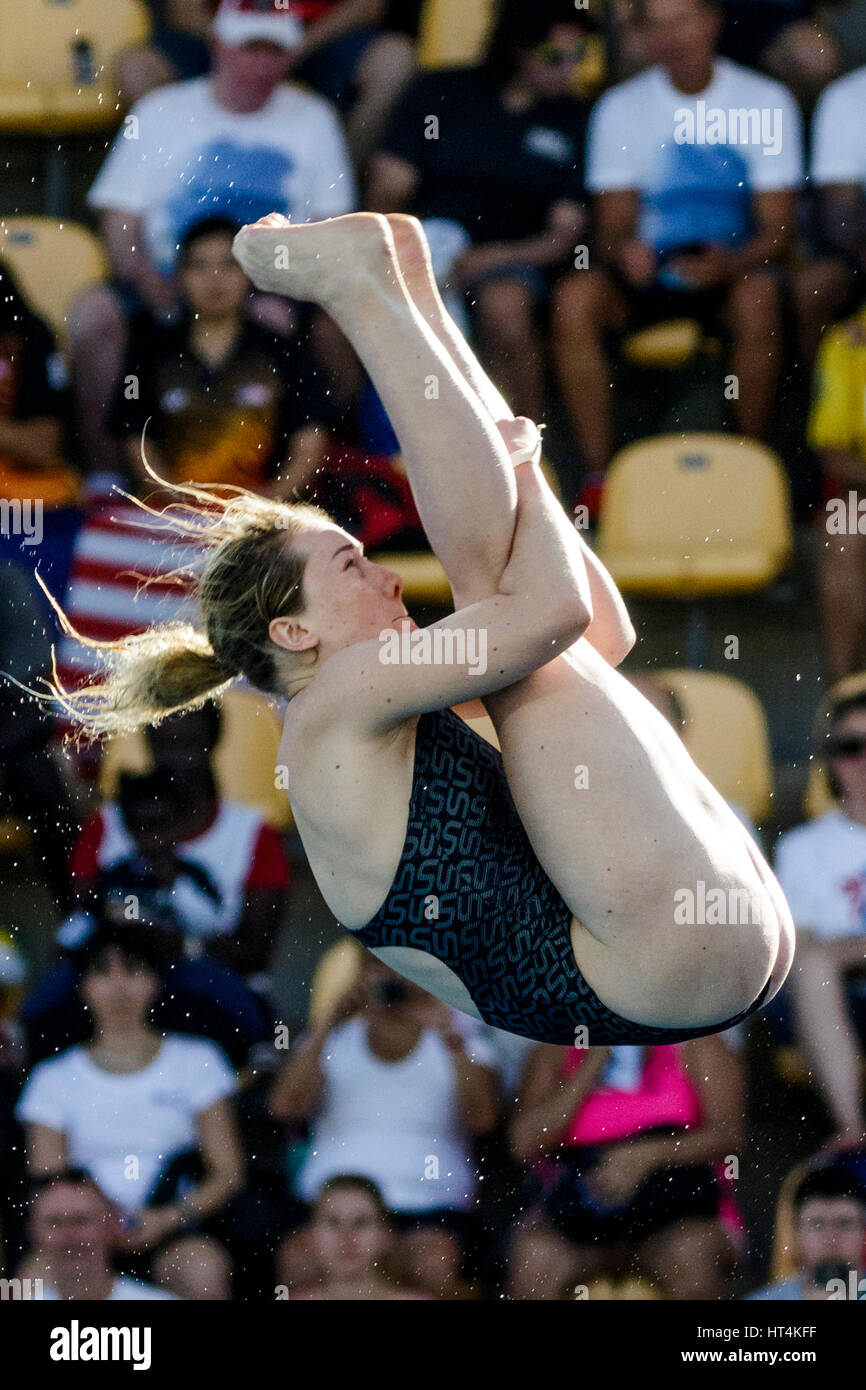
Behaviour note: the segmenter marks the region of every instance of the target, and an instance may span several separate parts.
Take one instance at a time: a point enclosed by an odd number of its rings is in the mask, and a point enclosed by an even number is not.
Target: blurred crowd
[[[866,1292],[866,528],[829,529],[826,504],[838,497],[858,516],[866,490],[866,65],[866,7],[801,0],[463,0],[149,0],[149,37],[117,55],[118,127],[79,215],[98,235],[109,273],[74,297],[61,335],[40,314],[0,249],[0,669],[14,680],[0,682],[0,872],[52,906],[19,931],[17,894],[0,919],[0,1273],[0,1295],[74,1299],[822,1299]],[[193,605],[197,544],[165,528],[159,482],[238,485],[283,499],[313,499],[374,552],[427,550],[395,435],[363,365],[323,311],[254,290],[230,254],[237,228],[274,210],[301,222],[361,209],[411,212],[424,221],[443,298],[514,411],[543,423],[563,503],[595,525],[617,449],[652,432],[647,404],[637,431],[616,410],[625,339],[664,324],[693,321],[737,389],[719,393],[719,430],[772,444],[785,460],[798,523],[813,528],[827,695],[816,712],[812,747],[827,798],[803,824],[752,828],[774,866],[798,924],[798,956],[788,984],[764,1016],[727,1033],[678,1046],[568,1049],[525,1043],[459,1014],[393,973],[348,938],[320,952],[304,1017],[284,1017],[275,967],[304,861],[286,816],[248,778],[275,762],[266,736],[241,733],[243,698],[170,719],[118,754],[62,744],[64,726],[20,693],[55,668],[67,684],[86,679],[93,657],[59,627],[51,596],[85,637],[110,641]],[[787,1171],[755,1144],[764,1099],[754,1062],[756,1031],[811,1095],[812,1151]],[[429,62],[436,33],[466,25],[479,12],[476,62]],[[654,677],[634,678],[689,742],[676,692]],[[262,700],[253,719],[277,719]]]

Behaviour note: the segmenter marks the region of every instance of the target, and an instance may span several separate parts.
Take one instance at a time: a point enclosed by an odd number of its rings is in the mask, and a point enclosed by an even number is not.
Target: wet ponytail
[[[148,469],[160,487],[190,499],[156,511],[134,498],[126,497],[144,511],[162,519],[210,551],[196,587],[205,631],[183,622],[155,625],[143,633],[107,643],[80,635],[36,574],[67,635],[102,655],[102,672],[78,689],[63,688],[54,658],[51,679],[44,682],[48,692],[27,692],[60,708],[70,720],[77,736],[92,739],[133,732],[175,714],[195,709],[241,676],[266,693],[285,694],[285,673],[277,668],[277,649],[268,636],[271,619],[302,611],[304,559],[290,544],[315,522],[330,520],[322,510],[308,504],[276,502],[229,485],[206,489],[168,484]]]
[[[55,665],[48,698],[53,699],[81,731],[93,737],[129,733],[160,721],[165,717],[197,708],[212,696],[221,694],[233,678],[217,661],[205,634],[187,624],[173,622],[105,646],[105,673],[95,681],[77,690],[67,690],[61,685]],[[86,645],[92,644],[74,633]]]

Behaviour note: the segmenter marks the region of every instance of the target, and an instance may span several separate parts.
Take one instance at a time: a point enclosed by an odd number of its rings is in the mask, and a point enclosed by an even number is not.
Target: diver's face
[[[318,645],[320,660],[350,645],[377,637],[385,630],[400,630],[404,621],[413,626],[402,600],[402,581],[395,572],[368,559],[357,541],[335,524],[325,522],[319,527],[311,528],[296,544],[306,557],[303,584],[305,603],[303,612],[297,616],[297,623],[308,633],[307,645]]]

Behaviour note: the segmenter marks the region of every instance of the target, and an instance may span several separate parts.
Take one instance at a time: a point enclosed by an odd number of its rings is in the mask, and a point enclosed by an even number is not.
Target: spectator
[[[175,82],[205,76],[211,68],[207,34],[220,0],[147,0],[153,23],[153,32],[148,40],[125,51],[117,61],[115,73],[123,105],[129,107],[154,89]]]
[[[400,445],[372,382],[351,344],[328,315],[315,310],[309,324],[310,350],[317,364],[330,409],[328,417],[330,439],[326,458],[313,478],[288,479],[285,492],[295,480],[299,497],[322,507],[369,551],[380,549],[414,550],[428,548],[400,452]]]
[[[214,74],[160,88],[136,103],[87,197],[89,206],[100,213],[100,227],[114,277],[108,285],[85,291],[70,311],[74,377],[81,435],[89,461],[116,459],[105,415],[123,362],[129,317],[145,309],[163,322],[178,312],[177,287],[173,279],[177,246],[190,226],[205,214],[227,217],[241,224],[276,210],[299,221],[338,215],[351,209],[355,197],[353,173],[338,116],[324,99],[285,80],[302,39],[299,22],[285,9],[265,15],[236,15],[230,38],[213,33]],[[258,296],[257,310],[286,333],[292,328],[288,300]]]
[[[321,1282],[316,1287],[290,1295],[292,1299],[339,1301],[387,1301],[429,1299],[429,1294],[400,1289],[384,1273],[392,1241],[388,1215],[378,1188],[368,1178],[352,1175],[338,1175],[324,1183],[314,1203],[310,1227],[313,1249],[322,1274]]]
[[[165,1027],[212,1036],[240,1066],[252,1047],[270,1036],[267,965],[290,882],[290,870],[281,839],[254,808],[220,800],[211,760],[222,729],[219,707],[209,702],[202,709],[168,719],[146,732],[154,769],[149,775],[122,775],[117,798],[96,811],[82,831],[71,856],[70,873],[80,906],[57,931],[57,942],[68,954],[77,951],[103,922],[123,924],[131,919],[158,928],[173,959],[170,995],[161,1001],[160,1018]],[[34,1055],[44,1056],[84,1035],[85,1023],[76,1004],[74,960],[70,954],[39,982],[23,1013]]]
[[[820,254],[795,273],[794,286],[803,364],[810,368],[827,325],[860,307],[866,294],[866,134],[862,115],[866,101],[866,66],[835,81],[822,95],[815,110],[812,139],[811,180],[817,203]]]
[[[187,1298],[228,1298],[228,1268],[225,1250],[204,1229],[243,1184],[243,1158],[229,1098],[236,1090],[235,1077],[218,1048],[203,1039],[161,1034],[148,1019],[161,990],[160,961],[150,940],[133,926],[97,933],[85,946],[78,963],[79,990],[93,1021],[93,1039],[34,1066],[18,1101],[17,1114],[26,1127],[29,1171],[34,1176],[62,1171],[69,1163],[84,1168],[119,1209],[125,1222],[125,1250],[162,1285]]]
[[[169,718],[146,732],[155,771],[150,778],[125,778],[119,801],[105,803],[86,824],[73,852],[69,870],[79,891],[90,888],[101,874],[134,864],[144,879],[150,865],[154,890],[167,893],[175,917],[187,938],[200,942],[208,954],[245,976],[260,976],[265,970],[290,883],[290,870],[281,838],[254,808],[220,800],[212,763],[221,728],[220,708],[211,701],[197,711]]]
[[[379,398],[349,343],[330,320],[327,325],[321,316],[314,328],[317,346],[324,347],[329,395],[333,410],[332,440],[325,459],[315,476],[299,487],[299,497],[321,507],[368,550],[429,550],[400,452],[399,444]]]
[[[866,496],[866,415],[863,404],[866,394],[866,307],[847,321],[827,331],[819,350],[808,428],[808,442],[817,451],[823,475],[825,508],[815,514],[818,543],[818,573],[822,639],[827,677],[833,683],[859,670],[864,663],[866,631],[866,538],[860,529],[863,501]]]
[[[287,339],[255,322],[248,313],[249,283],[231,253],[237,224],[215,217],[195,224],[185,235],[178,256],[181,318],[170,326],[142,318],[132,328],[127,356],[109,415],[108,429],[125,440],[128,465],[139,484],[153,489],[142,460],[142,430],[147,423],[146,452],[148,462],[160,476],[174,482],[227,483],[289,499],[303,487],[321,465],[327,447],[323,421],[328,410],[309,357],[296,339]]]
[[[801,102],[809,104],[842,69],[842,52],[828,29],[821,23],[820,14],[834,5],[845,4],[845,0],[809,0],[722,0],[725,20],[719,48],[723,55],[739,63],[759,67],[790,86]]]
[[[510,1259],[510,1295],[517,1299],[556,1300],[566,1291],[636,1259],[671,1299],[717,1299],[724,1296],[725,1276],[735,1256],[729,1232],[722,1223],[726,1194],[717,1169],[741,1141],[743,1082],[740,1064],[725,1039],[715,1036],[678,1046],[569,1049],[539,1046],[530,1054],[511,1127],[512,1152],[519,1161],[534,1165],[540,1195],[517,1229]]]
[[[770,426],[782,349],[778,263],[793,243],[797,189],[801,182],[801,120],[791,93],[774,81],[715,56],[722,15],[715,0],[642,0],[637,12],[655,66],[605,93],[593,110],[588,141],[587,185],[598,197],[598,264],[563,279],[555,296],[554,337],[562,394],[596,492],[612,454],[611,383],[605,335],[674,318],[695,318],[712,329],[724,328],[733,340],[732,371],[737,383],[735,420],[741,433],[763,439]],[[751,117],[745,130],[740,119],[745,110],[761,122],[760,136]]]
[[[32,852],[59,908],[66,910],[70,896],[66,862],[73,839],[73,813],[68,790],[50,750],[52,723],[35,701],[24,698],[8,679],[0,680],[0,814],[13,814],[22,819],[32,833]],[[0,561],[0,672],[22,685],[31,687],[50,669],[51,651],[32,583],[18,567]]]
[[[312,1141],[294,1184],[300,1200],[312,1205],[326,1180],[347,1172],[362,1174],[379,1185],[397,1233],[396,1250],[399,1278],[442,1298],[466,1296],[460,1273],[465,1246],[472,1229],[472,1209],[477,1183],[470,1148],[472,1136],[490,1131],[496,1122],[496,1085],[484,1046],[458,1032],[455,1013],[368,955],[360,982],[341,998],[329,1016],[308,1031],[295,1046],[273,1088],[270,1111],[278,1120],[310,1120]],[[291,1288],[308,1287],[320,1279],[308,1226],[283,1244],[281,1281]]]
[[[15,1263],[15,1253],[23,1244],[23,1218],[26,1171],[23,1155],[24,1151],[23,1132],[15,1116],[15,1105],[25,1070],[26,1053],[16,1015],[19,999],[26,976],[26,967],[13,939],[0,931],[0,1246],[5,1264],[9,1266]]]
[[[392,107],[412,73],[422,0],[292,0],[283,7],[304,23],[303,47],[298,51],[294,76],[340,107],[346,116],[348,139],[357,169],[362,170]],[[226,0],[221,9],[217,0],[173,0],[164,7],[168,12],[150,41],[123,54],[119,67],[120,88],[128,105],[154,89],[173,81],[202,76],[210,70],[210,54],[205,36],[213,11],[220,9],[215,31],[229,40],[238,18],[265,17],[268,25],[275,0]]]
[[[32,573],[38,561],[41,575],[59,600],[64,595],[75,534],[81,519],[80,478],[63,456],[68,413],[66,372],[50,329],[27,305],[8,266],[0,260],[0,498],[3,504],[0,531],[0,560],[8,559]]]
[[[295,75],[335,104],[345,113],[348,140],[358,172],[364,172],[371,150],[375,149],[393,106],[402,93],[414,70],[421,0],[295,0],[291,8],[305,22],[304,41]]]
[[[164,959],[165,982],[154,1017],[162,1030],[207,1037],[216,1042],[237,1067],[245,1066],[253,1048],[272,1037],[269,1007],[247,983],[221,962],[202,954],[201,939],[185,933],[158,873],[147,863],[126,861],[98,876],[80,907],[63,922],[56,934],[60,957],[38,980],[21,1007],[20,1017],[32,1061],[39,1061],[88,1038],[92,1030],[77,985],[77,954],[106,928],[125,930],[131,924],[145,929]],[[214,890],[206,875],[190,865],[181,877],[187,902],[197,894],[208,901]]]
[[[722,55],[738,63],[760,68],[789,85],[803,104],[809,105],[823,88],[841,70],[842,58],[840,47],[822,20],[821,12],[848,2],[844,0],[829,0],[829,5],[818,0],[721,0],[724,19],[719,48]],[[633,24],[633,0],[615,0],[620,22],[620,46],[628,60],[628,67],[632,73],[647,62],[645,39],[639,25]]]
[[[761,1288],[746,1296],[747,1300],[771,1301],[809,1301],[851,1298],[851,1274],[855,1288],[862,1287],[864,1244],[866,1237],[866,1194],[857,1179],[843,1167],[828,1166],[808,1172],[796,1189],[793,1200],[795,1224],[795,1259],[799,1270],[796,1275]]]
[[[861,1147],[865,1138],[861,1078],[865,1050],[851,1011],[857,1000],[856,981],[866,972],[866,691],[845,696],[832,689],[816,717],[814,751],[827,765],[831,791],[838,804],[815,819],[786,833],[778,841],[775,870],[797,927],[796,965],[785,988],[793,1007],[797,1036],[835,1129],[827,1148]]]
[[[116,1273],[113,1266],[117,1251],[123,1248],[122,1226],[117,1209],[106,1197],[90,1174],[84,1168],[65,1168],[35,1180],[31,1188],[29,1227],[32,1252],[28,1260],[29,1277],[43,1279],[41,1297],[47,1300],[104,1301],[139,1301],[176,1300],[178,1295],[154,1285]]]
[[[523,0],[505,0],[482,67],[424,74],[414,81],[394,115],[380,152],[372,158],[369,205],[382,212],[409,210],[428,223],[434,251],[446,225],[453,248],[436,272],[472,296],[481,348],[498,385],[515,410],[539,420],[542,412],[543,354],[536,321],[539,308],[547,303],[553,281],[566,262],[573,265],[577,241],[584,232],[583,183],[584,107],[570,95],[570,86],[583,54],[584,28],[571,0],[545,0],[528,6]]]
[[[679,696],[671,686],[654,673],[633,677],[631,682],[650,703],[666,718],[680,738],[685,741],[688,722],[685,710]],[[761,843],[758,832],[743,806],[736,802],[728,801],[728,805],[757,844]]]

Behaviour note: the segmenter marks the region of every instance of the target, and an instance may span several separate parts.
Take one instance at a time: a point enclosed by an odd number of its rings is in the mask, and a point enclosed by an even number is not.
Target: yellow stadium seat
[[[681,704],[686,718],[682,740],[698,767],[726,800],[738,803],[754,822],[760,823],[768,818],[772,810],[773,772],[767,721],[762,705],[752,690],[742,682],[724,674],[678,669],[658,672],[659,680],[670,687]]]
[[[495,10],[494,0],[425,0],[421,14],[418,44],[418,62],[422,70],[475,65],[482,56]]]
[[[364,947],[352,937],[347,936],[324,952],[315,968],[311,988],[307,1022],[310,1029],[318,1026],[329,1014],[339,998],[355,984],[359,977],[364,954]]]
[[[429,552],[384,552],[373,556],[376,562],[396,571],[400,576],[403,583],[403,598],[407,605],[426,604],[451,608],[453,604],[450,586],[441,565],[435,555]]]
[[[626,1277],[603,1277],[595,1280],[587,1286],[578,1286],[573,1296],[574,1301],[582,1301],[586,1299],[590,1301],[659,1301],[664,1297],[661,1291],[645,1278],[634,1276]]]
[[[794,546],[789,484],[779,458],[765,446],[742,437],[710,432],[654,437],[622,450],[611,464],[599,515],[598,554],[622,590],[633,595],[687,599],[757,591],[772,582],[787,566]]]
[[[809,776],[804,801],[804,814],[811,819],[818,817],[835,806],[836,801],[831,792],[824,766],[813,760],[810,766]]]
[[[698,321],[690,319],[676,319],[661,323],[625,336],[621,342],[620,348],[623,358],[632,365],[648,368],[676,369],[682,367],[695,356],[703,341],[703,332]]]
[[[15,854],[25,850],[32,844],[32,833],[27,825],[12,815],[5,815],[0,818],[0,853]]]
[[[293,823],[286,791],[277,786],[275,772],[283,722],[264,697],[248,690],[229,690],[222,698],[223,728],[214,756],[217,785],[223,799],[255,807],[274,828],[281,831],[291,827]],[[124,771],[143,772],[151,765],[144,735],[137,734],[112,740],[107,744],[100,775],[100,792],[106,800],[114,795],[119,774]]]
[[[104,279],[108,271],[107,261],[98,238],[85,226],[72,222],[57,222],[49,217],[0,217],[0,260],[6,261],[31,308],[45,320],[59,338],[65,337],[68,311],[75,298],[82,290]]]
[[[427,71],[450,67],[473,66],[482,60],[497,10],[495,0],[425,0],[421,14],[418,45],[418,59],[420,70]],[[604,41],[598,34],[587,34],[585,45],[585,55],[575,71],[572,93],[576,98],[585,99],[595,96],[606,81],[607,67]]]
[[[831,791],[824,759],[816,755],[811,762],[808,782],[804,802],[804,811],[807,817],[814,818],[835,807],[837,802]],[[866,672],[859,672],[843,679],[833,686],[825,699],[846,697],[866,691]]]
[[[585,55],[576,70],[571,89],[572,95],[578,99],[586,100],[594,98],[601,90],[607,79],[608,66],[604,41],[598,34],[588,34],[585,40]]]
[[[113,69],[120,52],[147,39],[152,28],[144,0],[19,0],[0,0],[0,130],[24,134],[58,135],[99,130],[119,124],[118,92]]]
[[[17,1019],[20,1007],[26,994],[25,979],[15,984],[4,984],[0,977],[0,1023],[14,1023]],[[0,954],[10,953],[14,962],[22,965],[18,944],[14,935],[4,930],[0,930]]]
[[[465,718],[465,721],[479,736],[483,738],[495,748],[500,750],[500,745],[493,722],[488,715]]]
[[[781,1186],[777,1200],[773,1239],[773,1249],[768,1282],[776,1282],[796,1276],[799,1272],[797,1257],[796,1220],[793,1208],[793,1199],[799,1184],[812,1169],[815,1160],[808,1159],[800,1162],[787,1174]]]
[[[788,1085],[801,1085],[810,1086],[812,1078],[804,1057],[797,1045],[778,1045],[773,1052],[773,1065],[778,1076]]]

